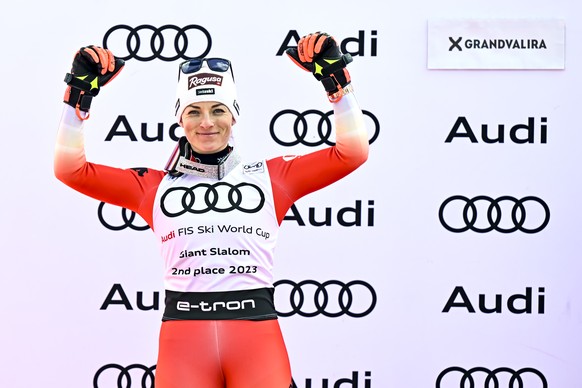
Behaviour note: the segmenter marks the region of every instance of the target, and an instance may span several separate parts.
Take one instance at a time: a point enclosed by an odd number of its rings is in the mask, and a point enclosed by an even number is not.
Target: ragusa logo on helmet
[[[193,75],[188,78],[188,90],[201,85],[211,84],[221,86],[223,77],[218,75],[206,73],[199,74]]]

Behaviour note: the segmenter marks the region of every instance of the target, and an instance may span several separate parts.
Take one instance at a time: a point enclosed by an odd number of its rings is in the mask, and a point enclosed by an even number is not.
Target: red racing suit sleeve
[[[325,187],[349,174],[355,170],[367,160],[369,151],[369,145],[368,136],[364,121],[363,114],[353,93],[349,93],[333,104],[336,135],[336,145],[301,156],[284,156],[268,160],[267,165],[271,176],[277,218],[280,225],[291,205],[305,195]]]
[[[57,136],[54,160],[54,172],[57,179],[79,192],[100,201],[126,208],[139,214],[153,230],[152,209],[157,188],[166,172],[144,168],[126,169],[110,167],[86,161],[83,130],[84,122],[75,116],[75,109],[65,104]]]

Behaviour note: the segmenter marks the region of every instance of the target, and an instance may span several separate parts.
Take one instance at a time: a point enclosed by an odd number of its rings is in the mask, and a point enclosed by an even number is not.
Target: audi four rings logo
[[[146,230],[150,228],[148,224],[142,225],[135,225],[134,222],[136,219],[136,213],[125,208],[122,208],[121,214],[122,222],[119,224],[113,225],[105,220],[104,216],[106,203],[102,201],[98,207],[98,217],[102,225],[111,230],[115,231],[119,231],[128,228],[138,231]]]
[[[343,315],[358,318],[368,315],[375,307],[377,300],[377,296],[373,287],[365,281],[356,280],[345,283],[335,280],[330,280],[322,283],[312,280],[305,280],[298,283],[288,280],[280,280],[273,283],[276,288],[275,295],[277,301],[276,306],[280,307],[282,303],[288,301],[289,307],[286,311],[276,311],[280,316],[287,317],[297,314],[304,317],[313,317],[321,314],[327,317],[338,317]],[[283,297],[279,296],[284,293]]]
[[[105,34],[103,40],[103,47],[110,49],[119,57],[124,60],[135,59],[139,61],[150,61],[157,59],[164,61],[172,61],[206,56],[211,51],[212,41],[210,33],[202,26],[193,24],[182,27],[171,25],[164,25],[160,27],[145,24],[134,27],[127,25],[117,25],[109,29]]]
[[[516,371],[506,367],[502,367],[492,370],[482,367],[477,367],[467,370],[460,367],[449,367],[441,372],[436,381],[436,388],[520,388],[548,388],[548,384],[544,375],[536,369],[532,368],[523,368]],[[442,385],[445,380],[448,385]],[[458,371],[461,377],[457,379],[458,375]],[[451,377],[446,375],[455,375]],[[449,382],[454,385],[448,384]]]
[[[155,377],[154,372],[156,366],[149,367],[139,364],[133,364],[126,367],[116,364],[107,364],[100,368],[95,374],[93,381],[93,388],[109,388],[113,387],[122,388],[154,388],[154,383]]]
[[[439,219],[442,225],[451,232],[460,233],[470,230],[479,233],[486,233],[494,230],[504,234],[519,231],[530,234],[541,232],[548,224],[550,217],[550,210],[548,206],[541,198],[530,196],[519,199],[509,196],[502,196],[496,199],[483,195],[472,198],[456,195],[445,200],[439,208]],[[457,217],[462,214],[462,223],[458,222],[456,225],[452,225],[449,208],[454,207],[455,200],[465,204],[462,209],[456,208],[454,212]],[[476,206],[481,200],[486,204],[486,209]],[[506,202],[510,204],[510,208],[501,205]]]
[[[269,126],[270,133],[275,142],[280,145],[289,147],[301,144],[312,147],[318,146],[326,144],[331,146],[335,144],[330,138],[332,134],[332,123],[329,117],[333,114],[333,110],[326,113],[316,110],[311,109],[301,113],[295,110],[287,109],[277,113],[272,119]],[[293,124],[293,131],[295,139],[286,141],[281,139],[276,132],[276,122],[286,115],[290,115],[295,117]],[[319,117],[317,124],[317,136],[310,136],[316,140],[310,141],[308,135],[308,122],[306,116],[314,115]],[[374,133],[369,142],[371,144],[377,139],[380,129],[380,125],[378,119],[369,111],[363,110],[363,114],[371,118],[374,124]],[[282,133],[287,133],[287,126]]]
[[[224,182],[219,182],[214,184],[202,183],[196,185],[189,188],[185,187],[177,187],[168,189],[162,196],[160,200],[161,211],[168,217],[177,217],[188,212],[195,214],[200,214],[212,211],[223,213],[237,210],[246,213],[256,213],[263,207],[265,200],[265,196],[261,189],[256,185],[244,182],[234,185]]]

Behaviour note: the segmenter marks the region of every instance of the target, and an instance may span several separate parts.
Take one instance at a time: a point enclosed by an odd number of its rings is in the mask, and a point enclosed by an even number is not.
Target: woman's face
[[[224,104],[216,102],[197,102],[186,107],[181,117],[181,123],[187,138],[194,151],[201,154],[211,154],[223,150],[227,146],[231,135],[231,131],[233,123],[233,117],[230,111]]]

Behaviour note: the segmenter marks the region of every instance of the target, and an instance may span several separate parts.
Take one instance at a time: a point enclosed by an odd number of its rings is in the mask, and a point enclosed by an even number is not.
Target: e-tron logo
[[[154,388],[154,383],[155,377],[154,373],[156,366],[147,367],[140,364],[133,364],[126,367],[116,364],[107,364],[100,368],[95,374],[93,381],[93,388],[110,388],[114,387],[121,388]]]
[[[223,213],[230,212],[236,210],[246,213],[255,213],[261,210],[265,201],[265,195],[259,187],[253,184],[243,182],[235,185],[224,182],[219,182],[214,184],[202,183],[189,187],[176,187],[168,189],[162,196],[160,200],[160,206],[163,213],[168,217],[177,217],[189,212],[195,214],[200,214],[212,211]]]
[[[502,196],[496,199],[483,195],[470,198],[459,195],[455,195],[445,200],[440,207],[438,215],[441,223],[449,232],[460,233],[470,230],[479,233],[486,233],[494,230],[503,233],[512,233],[516,231],[531,234],[540,232],[548,225],[550,217],[550,210],[547,204],[540,198],[533,196],[529,196],[519,199],[509,196]],[[465,205],[460,208],[455,202],[459,202]],[[483,202],[486,206],[477,206]],[[501,206],[506,204],[510,206]]]
[[[286,109],[277,113],[272,119],[269,126],[270,133],[275,142],[283,146],[290,147],[301,144],[311,147],[315,147],[324,144],[331,146],[335,145],[331,138],[333,132],[330,117],[334,111],[329,111],[326,113],[313,109],[305,111],[301,113],[295,110],[290,109]],[[280,122],[281,118],[286,115],[290,115],[295,118],[293,122],[293,133],[296,138],[289,140],[283,140],[276,132],[276,123]],[[378,119],[369,111],[363,110],[363,114],[371,119],[374,124],[374,132],[368,143],[372,144],[379,136],[380,126]],[[316,124],[317,130],[317,135],[308,136],[309,129],[308,121],[306,117],[312,115],[320,117]],[[289,133],[287,125],[283,130],[278,133]],[[307,140],[311,138],[315,139],[313,141]]]
[[[114,224],[110,219],[106,220],[105,214],[106,212],[105,208],[106,202],[101,202],[98,207],[98,216],[99,220],[104,227],[110,230],[115,231],[119,231],[124,229],[129,228],[133,230],[140,231],[146,230],[150,228],[148,224],[142,225],[135,225],[133,221],[136,221],[136,213],[132,211],[125,208],[121,208],[121,221]]]
[[[468,370],[460,367],[449,367],[441,372],[436,381],[436,388],[548,388],[548,384],[544,375],[536,369],[532,368],[523,368],[516,371],[510,368],[502,367],[492,370],[482,367],[475,367]]]
[[[212,39],[210,34],[203,26],[191,24],[184,27],[180,27],[173,25],[164,25],[160,27],[149,25],[142,25],[135,27],[127,25],[117,25],[109,29],[103,37],[103,47],[110,49],[116,56],[124,60],[135,59],[139,61],[150,61],[157,59],[164,61],[172,61],[206,56],[210,52],[212,45]],[[200,41],[205,43],[200,45]]]
[[[373,287],[365,281],[356,280],[345,283],[335,280],[330,280],[322,283],[312,280],[305,280],[298,283],[290,280],[279,280],[274,283],[277,312],[280,317],[287,317],[297,314],[304,317],[314,317],[321,314],[327,317],[339,317],[343,315],[358,318],[368,315],[375,307],[377,300],[377,296]],[[285,311],[279,311],[282,304],[290,305]],[[283,287],[286,285],[291,287]]]

